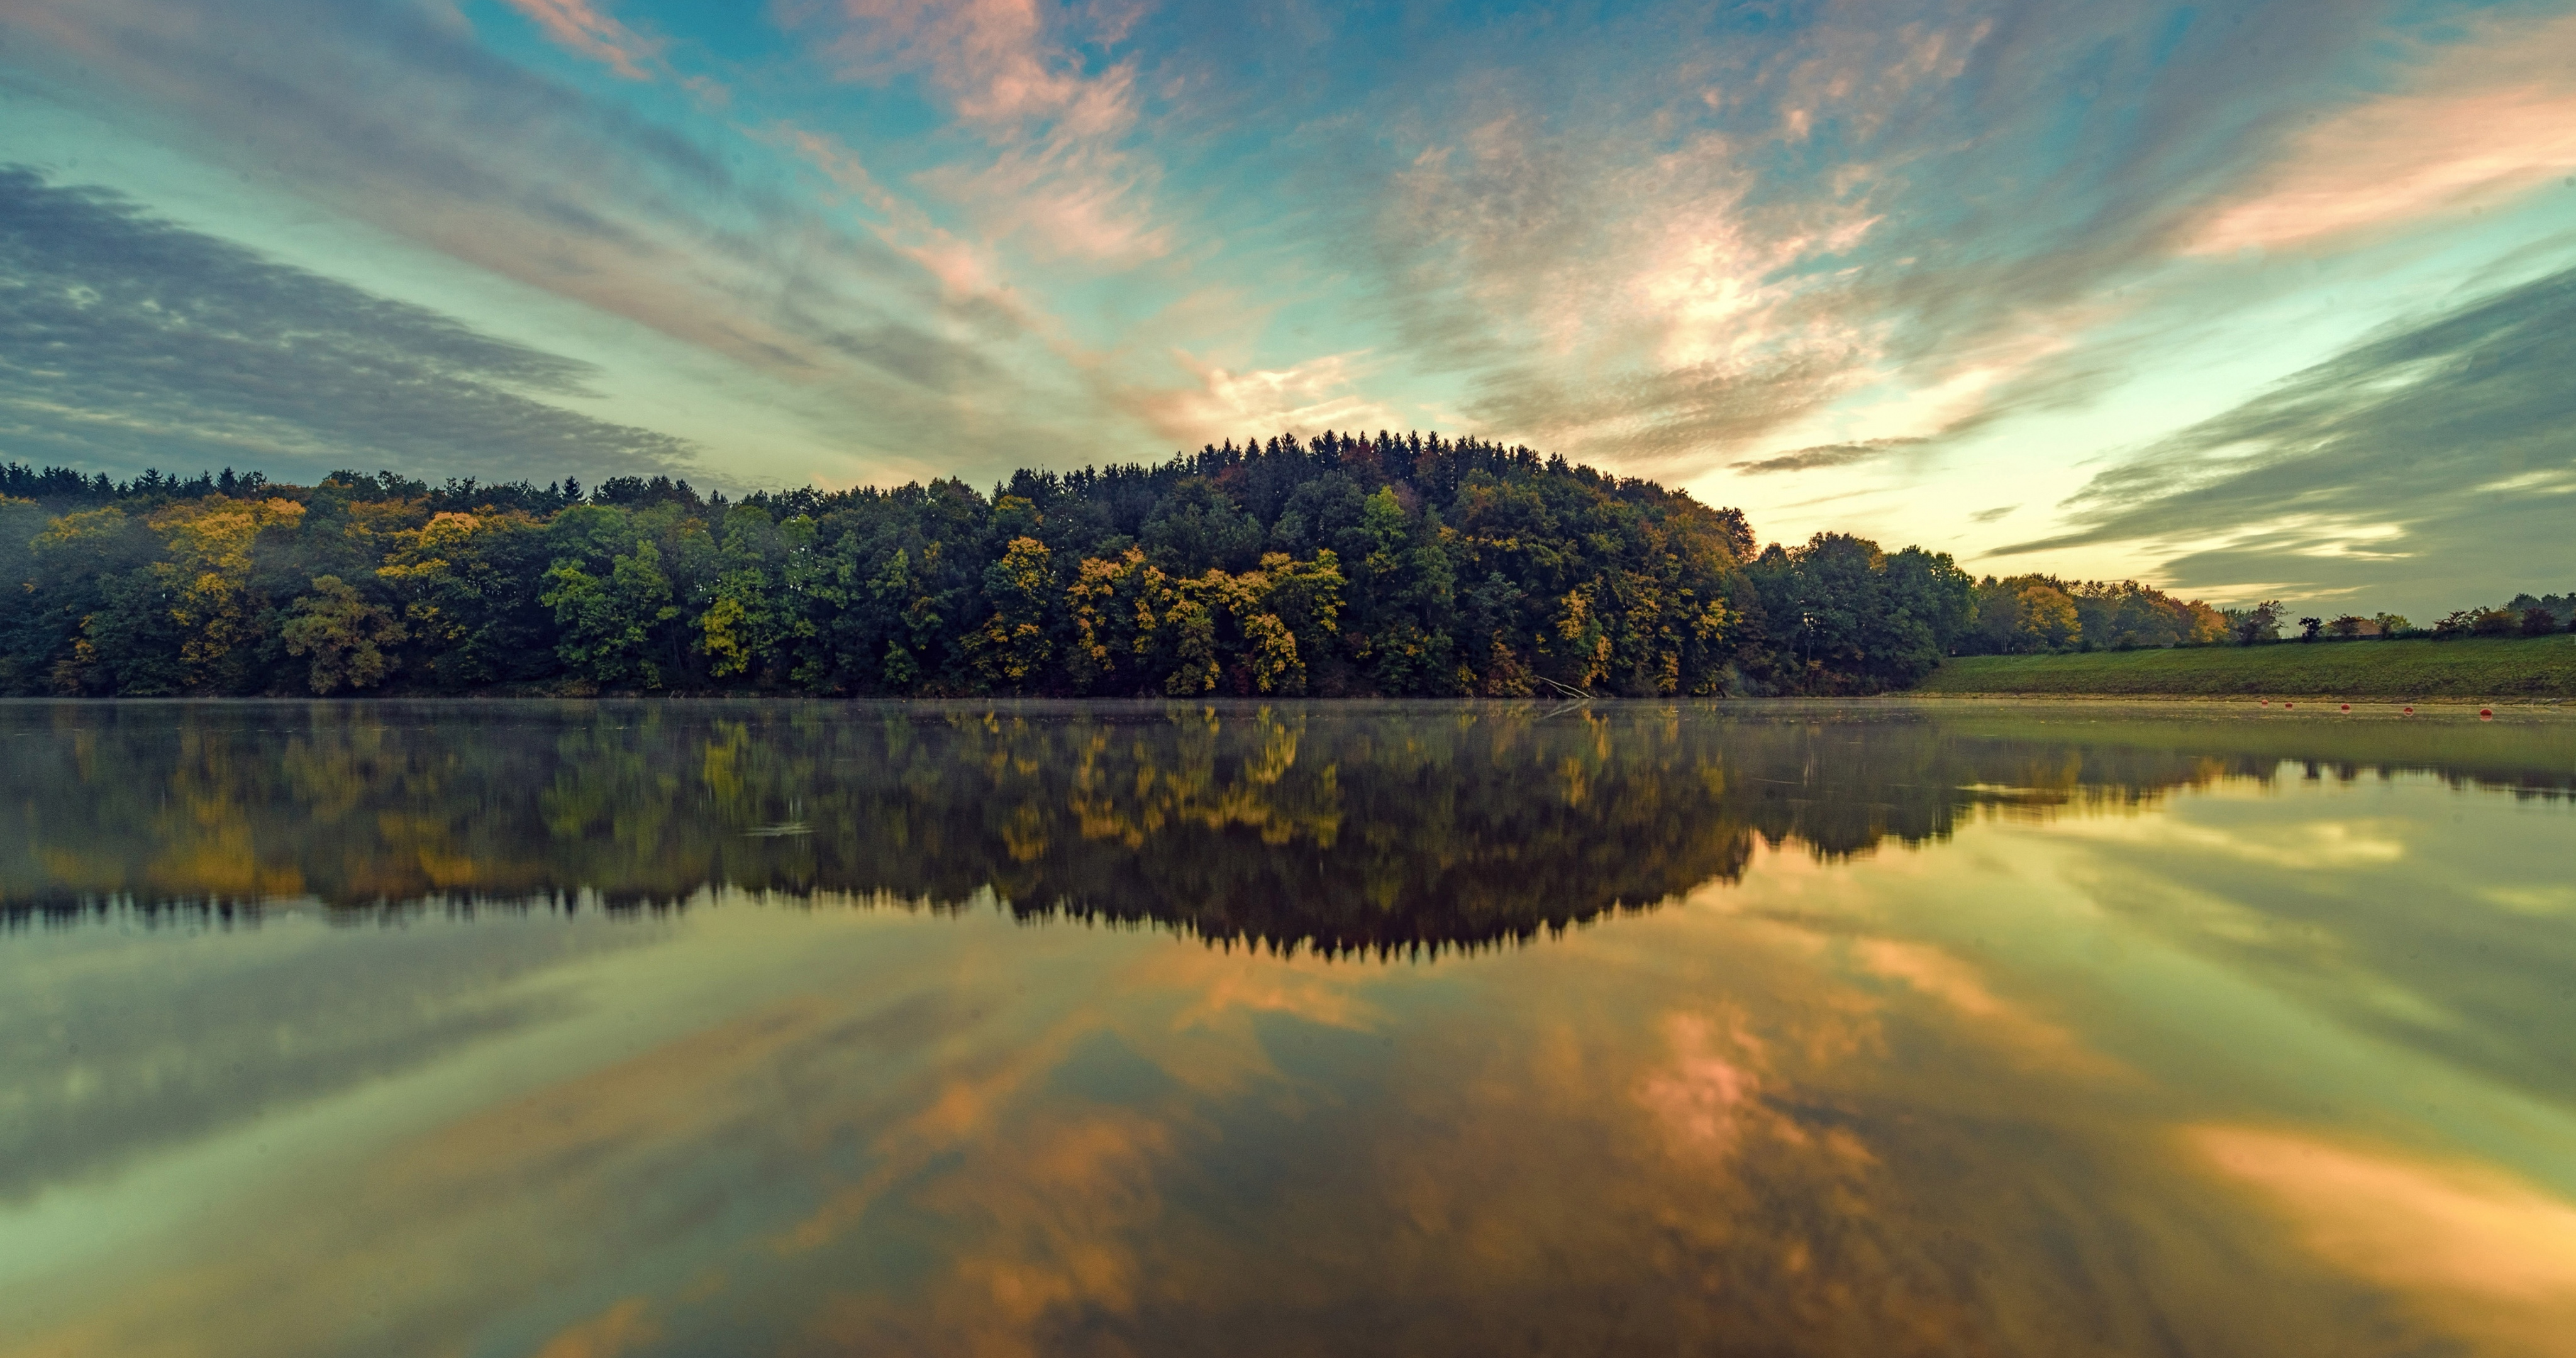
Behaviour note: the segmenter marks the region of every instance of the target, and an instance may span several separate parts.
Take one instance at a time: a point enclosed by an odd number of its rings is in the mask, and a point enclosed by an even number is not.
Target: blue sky
[[[843,0],[7,0],[0,33],[0,456],[112,470],[239,466],[304,477],[335,467],[534,478],[670,470],[718,486],[879,483],[1144,458],[1278,429],[1434,428],[1532,444],[1744,507],[1768,539],[1839,528],[1953,551],[1971,570],[2135,576],[2212,598],[2423,611],[2575,585],[2576,7],[2291,0],[2235,4],[1818,3],[1522,5]]]

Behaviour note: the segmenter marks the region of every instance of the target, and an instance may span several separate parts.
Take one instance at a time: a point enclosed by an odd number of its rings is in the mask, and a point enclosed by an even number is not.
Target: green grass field
[[[2576,698],[2576,636],[2564,634],[2532,639],[2374,641],[2043,655],[1961,657],[1948,660],[1916,690],[1927,694],[2027,694],[2169,696],[2281,695],[2294,698],[2546,700]]]

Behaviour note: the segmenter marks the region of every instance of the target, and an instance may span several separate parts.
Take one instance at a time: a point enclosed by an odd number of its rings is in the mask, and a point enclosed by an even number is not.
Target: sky
[[[1834,529],[1951,552],[1971,571],[2141,579],[2204,598],[2418,615],[2576,585],[2576,7],[2295,0],[2190,5],[1918,0],[1567,4],[1087,0],[0,0],[0,459],[118,472],[256,467],[290,480],[341,468],[508,479],[670,473],[710,487],[848,486],[1133,461],[1280,431],[1431,429],[1533,446],[1744,508],[1766,541]]]

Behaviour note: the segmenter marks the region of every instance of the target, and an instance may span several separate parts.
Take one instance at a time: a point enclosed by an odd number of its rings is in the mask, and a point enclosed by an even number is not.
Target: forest
[[[955,479],[888,489],[762,491],[730,500],[663,477],[495,485],[340,472],[305,487],[227,471],[182,479],[148,471],[125,482],[60,468],[0,467],[0,693],[71,695],[729,692],[865,696],[1408,696],[1860,694],[1907,687],[1969,635],[1979,619],[1976,584],[1944,554],[1835,534],[1759,549],[1742,513],[1517,446],[1384,432],[1214,445],[1158,464],[1017,473],[986,495]]]

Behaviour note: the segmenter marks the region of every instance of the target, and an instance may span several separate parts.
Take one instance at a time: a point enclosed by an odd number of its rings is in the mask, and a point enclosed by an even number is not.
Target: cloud
[[[511,5],[540,26],[552,40],[574,52],[602,61],[624,78],[639,80],[650,78],[641,64],[655,57],[659,45],[641,36],[588,0],[506,0]]]
[[[1093,119],[1115,111],[1092,101],[1093,92],[1068,53],[1060,51],[1047,33],[1039,5],[1033,0],[840,0],[836,3],[783,5],[782,14],[800,27],[831,25],[822,49],[849,79],[882,80],[904,71],[920,71],[948,96],[961,117],[1006,135],[1028,122],[1079,112]]]
[[[481,268],[759,366],[797,367],[799,343],[750,301],[754,283],[787,272],[784,256],[804,240],[797,209],[743,181],[702,141],[608,106],[502,60],[421,10],[290,0],[245,0],[218,13],[117,0],[62,5],[41,0],[8,17],[32,56],[40,42],[56,54],[47,91],[190,149],[242,173]],[[242,45],[221,37],[250,28],[274,40]],[[879,268],[907,271],[888,256]]]
[[[1789,453],[1737,465],[1735,469],[1744,475],[1837,468],[1881,457],[1889,453],[1930,443],[1930,439],[1921,437],[1875,439],[1806,447]]]
[[[2465,301],[2446,314],[2390,328],[2227,412],[2192,425],[2098,475],[2069,503],[2073,531],[2001,549],[2007,555],[2116,541],[2174,551],[2166,569],[2179,588],[2208,589],[2254,582],[2288,597],[2366,592],[2401,609],[2440,611],[2480,600],[2539,570],[2563,561],[2567,519],[2576,502],[2576,340],[2576,269]]]
[[[2359,103],[2295,138],[2280,162],[2262,167],[2238,193],[2219,202],[2185,247],[2199,254],[2302,245],[2357,231],[2414,222],[2430,214],[2498,200],[2576,169],[2576,16],[2550,22],[2497,25],[2432,62],[2410,90]]]
[[[1233,371],[1175,351],[1174,360],[1200,380],[1192,387],[1130,391],[1122,397],[1159,435],[1184,442],[1212,436],[1211,431],[1248,430],[1259,436],[1283,430],[1309,435],[1327,429],[1404,427],[1408,422],[1391,407],[1356,394],[1351,390],[1365,381],[1368,370],[1360,353],[1329,355],[1279,369]]]
[[[245,0],[215,8],[197,0],[36,0],[0,13],[15,79],[25,88],[242,175],[255,190],[346,217],[459,262],[717,357],[701,370],[720,400],[760,400],[760,428],[812,431],[808,445],[857,462],[860,477],[1005,473],[1036,447],[1084,447],[1107,430],[1132,439],[1133,421],[1067,369],[1068,346],[1040,288],[1009,289],[988,242],[932,229],[927,215],[858,225],[787,165],[741,154],[778,144],[777,120],[667,122],[514,64],[477,45],[470,30],[421,6],[353,6],[318,0]],[[616,345],[667,356],[658,340],[611,327]],[[788,479],[848,472],[830,464],[776,467]],[[720,454],[785,457],[748,439]],[[224,36],[249,29],[273,39],[246,45]],[[888,347],[920,340],[921,353]]]
[[[50,184],[29,168],[0,166],[0,423],[19,452],[86,465],[178,467],[223,463],[311,473],[346,466],[441,467],[499,477],[685,468],[697,450],[679,438],[591,418],[538,397],[584,397],[590,365],[481,334],[438,312],[379,296],[166,222],[98,189]]]
[[[821,33],[821,52],[847,80],[878,82],[916,73],[939,93],[962,125],[982,135],[994,157],[981,165],[952,161],[922,173],[921,183],[969,210],[990,236],[1014,238],[1040,258],[1127,265],[1162,255],[1171,248],[1171,233],[1152,221],[1150,198],[1158,169],[1128,145],[1141,118],[1136,66],[1131,61],[1099,65],[1084,58],[1084,47],[1106,47],[1124,34],[1125,17],[1042,7],[1034,0],[839,0],[838,4],[798,3],[781,6],[781,15],[797,29]]]
[[[537,1353],[536,1358],[612,1358],[649,1347],[661,1337],[661,1330],[649,1317],[649,1301],[642,1297],[629,1297],[603,1311],[556,1334]]]
[[[1969,520],[1974,523],[1983,524],[1995,522],[2009,515],[2019,508],[2019,505],[2006,505],[1973,512],[1968,515]]]
[[[1471,423],[1637,471],[1685,476],[1744,457],[1788,431],[1823,424],[1863,393],[1876,402],[1859,438],[1931,436],[2039,406],[2066,406],[2130,376],[2138,351],[2095,353],[2102,327],[2136,308],[2113,291],[2157,278],[2198,206],[2271,158],[2319,99],[2377,78],[2368,42],[2386,18],[2362,0],[2223,7],[2194,16],[2116,8],[1967,3],[1822,4],[1779,13],[1685,17],[1662,8],[1571,27],[1526,15],[1452,27],[1433,51],[1409,44],[1375,62],[1346,31],[1266,59],[1245,40],[1224,54],[1249,65],[1202,81],[1275,92],[1283,80],[1313,78],[1323,99],[1295,138],[1328,172],[1302,185],[1354,268],[1361,300],[1394,335],[1376,351],[1389,370],[1458,375]],[[1288,75],[1292,61],[1330,76]]]

